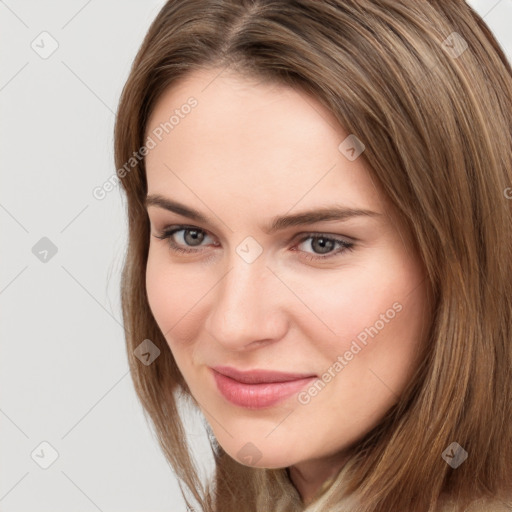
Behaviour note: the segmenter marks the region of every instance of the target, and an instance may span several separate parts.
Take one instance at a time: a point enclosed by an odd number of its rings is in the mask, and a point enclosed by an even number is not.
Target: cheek
[[[343,358],[338,384],[344,388],[344,392],[350,390],[360,404],[374,405],[376,414],[394,402],[409,381],[418,364],[422,346],[425,341],[430,313],[426,295],[426,284],[420,274],[405,273],[392,276],[388,284],[384,278],[380,283],[374,282],[373,292],[369,287],[367,297],[361,294],[349,304],[345,302],[346,308],[336,324],[337,331],[341,333],[336,344],[330,344],[330,359],[335,362],[340,354]]]
[[[421,345],[425,337],[429,315],[426,293],[427,284],[422,271],[415,260],[405,258],[403,254],[383,254],[378,258],[374,258],[371,263],[348,269],[334,279],[320,278],[302,290],[317,314],[316,318],[309,314],[308,325],[302,324],[315,342],[328,368],[339,360],[338,355],[345,358],[343,371],[337,370],[344,374],[350,385],[359,388],[378,384],[379,376],[391,386],[400,387],[415,366]]]
[[[343,305],[347,308],[339,313],[335,329],[339,335],[324,341],[320,348],[325,364],[318,393],[315,389],[307,389],[301,397],[301,402],[310,404],[304,411],[310,419],[312,430],[327,429],[334,443],[356,438],[373,427],[397,400],[410,381],[419,361],[419,348],[426,330],[427,317],[425,313],[424,291],[420,285],[412,294],[407,282],[394,279],[394,288],[384,293],[381,288],[379,294],[351,302],[343,299]],[[340,430],[339,424],[345,426]]]
[[[178,344],[185,344],[195,337],[196,329],[199,324],[196,320],[201,310],[200,298],[205,294],[204,285],[196,272],[192,277],[182,266],[170,264],[156,249],[153,253],[150,248],[146,272],[146,284],[149,306],[158,325],[172,349]]]
[[[170,264],[162,254],[154,253],[150,251],[146,271],[146,287],[149,305],[156,322],[165,338],[180,372],[188,383],[193,382],[192,375],[192,365],[195,347],[194,340],[198,339],[200,324],[197,316],[201,314],[200,307],[201,303],[200,298],[205,294],[196,273],[195,277],[190,275],[179,266]]]
[[[317,333],[314,337],[320,344],[324,343],[330,347],[336,346],[338,352],[348,350],[352,340],[358,336],[362,340],[369,335],[366,330],[370,328],[378,321],[377,327],[381,328],[384,321],[387,329],[388,321],[392,321],[401,315],[397,311],[405,298],[410,289],[408,282],[413,283],[416,278],[400,269],[392,269],[383,263],[384,257],[376,257],[375,262],[346,268],[338,273],[319,273],[307,279],[297,278],[290,286],[299,298],[306,304],[313,314],[303,315],[302,324],[306,330]]]

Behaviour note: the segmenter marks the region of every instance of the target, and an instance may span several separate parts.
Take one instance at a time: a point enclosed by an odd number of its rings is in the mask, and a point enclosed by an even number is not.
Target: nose
[[[280,339],[285,335],[288,323],[284,301],[288,300],[283,285],[270,269],[266,267],[265,260],[261,255],[256,261],[249,263],[245,262],[235,251],[230,260],[227,272],[215,288],[210,298],[211,302],[210,310],[205,325],[205,329],[220,345],[229,350],[241,351],[253,348],[262,344]]]

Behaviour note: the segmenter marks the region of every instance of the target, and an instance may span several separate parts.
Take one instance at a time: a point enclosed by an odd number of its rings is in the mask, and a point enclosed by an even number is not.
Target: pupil
[[[322,253],[326,253],[332,250],[334,242],[331,240],[324,238],[318,238],[312,243],[315,244],[319,244],[315,247],[315,251],[319,246],[320,250],[318,252]]]
[[[201,243],[203,236],[198,230],[187,230],[185,236],[185,240],[188,244],[190,241],[195,242],[199,242],[196,244],[192,243],[191,245],[197,245]],[[192,233],[192,237],[189,239],[187,239],[188,234]]]

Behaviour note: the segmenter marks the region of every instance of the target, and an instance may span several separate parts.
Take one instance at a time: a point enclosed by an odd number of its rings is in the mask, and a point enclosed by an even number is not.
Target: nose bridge
[[[207,329],[219,342],[232,348],[241,347],[253,341],[268,339],[278,335],[279,326],[277,324],[278,306],[276,300],[279,282],[266,267],[264,258],[260,257],[250,263],[234,252],[229,261],[229,270],[216,288],[211,308]]]
[[[253,316],[266,305],[262,301],[264,289],[268,284],[268,276],[264,276],[267,271],[262,258],[252,263],[247,263],[236,254],[231,260],[230,270],[223,280],[219,289],[217,308],[230,316],[231,320],[235,320],[239,317],[249,318],[247,313],[252,312]]]

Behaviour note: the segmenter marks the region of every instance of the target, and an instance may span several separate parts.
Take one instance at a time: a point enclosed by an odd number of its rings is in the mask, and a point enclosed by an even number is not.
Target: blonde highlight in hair
[[[328,489],[305,506],[284,469],[250,468],[231,458],[213,439],[211,443],[216,476],[204,485],[193,462],[177,404],[180,399],[194,401],[151,311],[144,286],[149,242],[149,223],[144,204],[147,188],[144,161],[120,178],[127,197],[129,228],[128,250],[122,276],[122,303],[130,370],[139,399],[156,430],[162,450],[195,501],[207,512],[270,511],[432,512],[464,510],[470,504],[494,499],[493,512],[512,501],[512,202],[504,192],[512,188],[512,70],[500,46],[481,18],[462,0],[168,0],[150,27],[133,64],[120,100],[115,129],[115,164],[119,170],[145,142],[147,120],[161,94],[195,69],[233,70],[248,79],[283,84],[310,93],[329,109],[344,128],[365,143],[364,157],[374,178],[408,225],[428,274],[435,305],[432,326],[421,363],[410,386],[384,418],[351,449],[351,458]],[[456,469],[450,468],[440,455],[455,440],[470,453],[466,461]],[[144,366],[132,353],[148,337],[162,352],[152,365]],[[456,56],[453,41],[467,43],[467,49]]]

